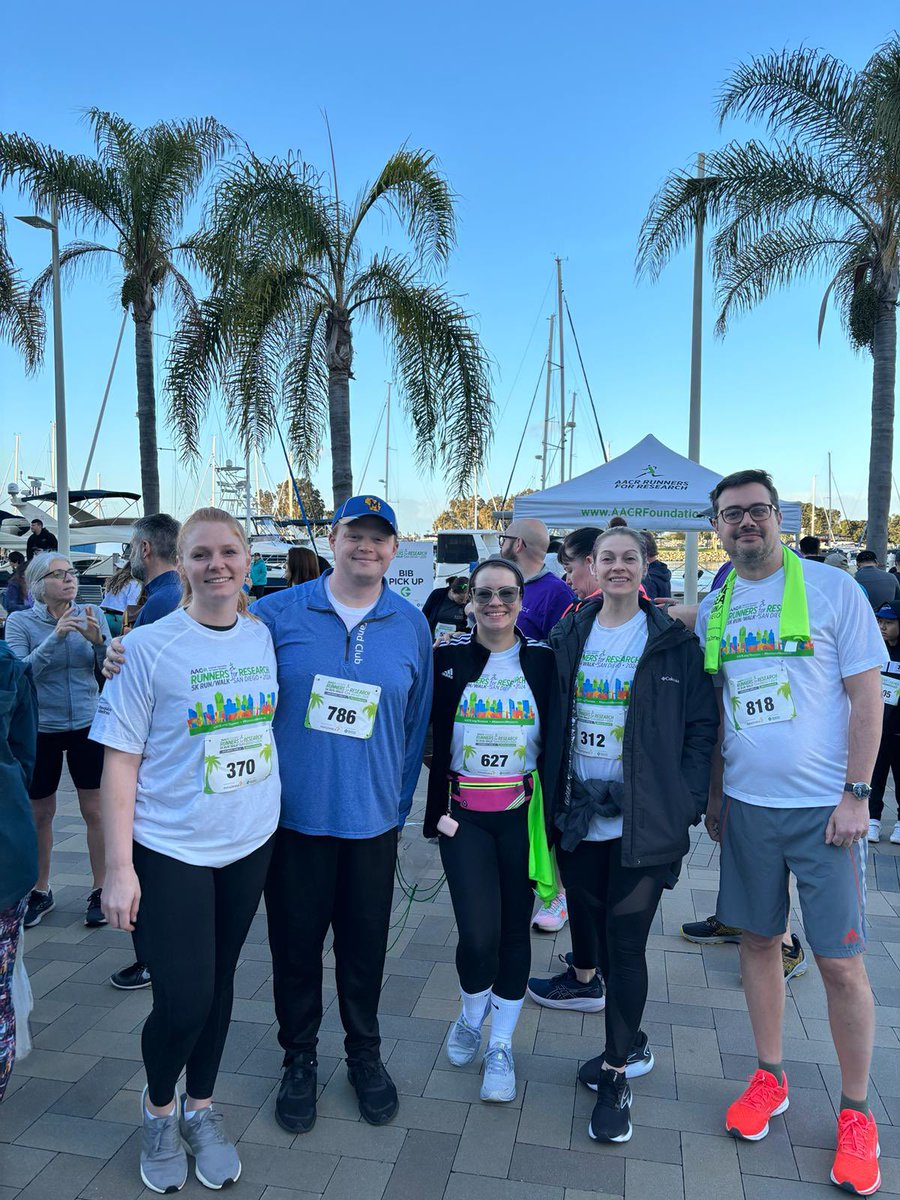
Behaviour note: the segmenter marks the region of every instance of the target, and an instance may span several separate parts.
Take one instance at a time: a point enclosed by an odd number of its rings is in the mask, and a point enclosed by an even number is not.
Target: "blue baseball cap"
[[[900,613],[898,611],[899,606],[896,601],[882,605],[875,614],[876,618],[891,620],[900,620]]]
[[[370,495],[362,495],[349,498],[335,511],[332,521],[332,529],[341,524],[348,524],[357,519],[368,516],[377,517],[383,520],[388,524],[395,535],[399,537],[396,515],[390,505],[381,498]]]

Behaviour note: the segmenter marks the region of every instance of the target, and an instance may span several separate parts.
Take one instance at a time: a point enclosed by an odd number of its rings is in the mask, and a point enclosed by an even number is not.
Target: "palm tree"
[[[204,759],[205,770],[204,783],[204,791],[208,793],[211,792],[210,781],[210,776],[212,771],[219,768],[220,764],[220,759],[214,755],[207,755]]]
[[[870,349],[873,360],[867,544],[884,561],[890,498],[896,362],[896,309],[900,279],[897,254],[900,231],[900,39],[896,35],[879,48],[860,72],[819,49],[767,54],[738,67],[725,84],[717,105],[721,124],[731,116],[765,120],[771,143],[734,141],[706,156],[706,178],[695,178],[682,171],[672,172],[656,195],[642,225],[637,258],[638,273],[655,278],[678,250],[693,240],[697,220],[711,221],[716,231],[709,250],[720,303],[717,330],[723,335],[732,315],[752,308],[773,290],[808,275],[826,271],[831,279],[820,313],[820,335],[827,299],[833,290],[852,344]]]
[[[196,302],[189,281],[175,263],[181,254],[190,261],[180,230],[187,210],[196,197],[210,166],[233,144],[232,134],[212,117],[158,123],[142,130],[118,115],[93,108],[86,116],[93,133],[97,156],[71,155],[42,144],[23,134],[0,134],[0,186],[12,181],[39,207],[56,200],[60,218],[96,234],[112,233],[113,246],[78,240],[61,250],[60,268],[88,267],[110,255],[119,260],[121,306],[131,312],[134,321],[137,396],[142,494],[145,514],[160,510],[152,336],[154,315],[161,298],[168,291],[178,312],[193,308]],[[33,284],[32,297],[42,299],[52,280],[49,266]]]
[[[32,301],[27,288],[7,249],[5,219],[0,212],[0,339],[12,345],[23,357],[28,371],[34,371],[41,362],[44,342],[44,322],[42,310]]]
[[[470,318],[452,295],[428,276],[429,269],[444,266],[455,241],[454,199],[430,152],[402,148],[390,157],[376,180],[349,206],[303,163],[295,159],[262,161],[250,156],[224,171],[207,216],[206,232],[194,242],[196,254],[214,283],[209,298],[183,321],[171,349],[168,377],[171,414],[186,456],[196,455],[199,424],[215,385],[222,388],[229,417],[244,445],[267,440],[279,402],[289,419],[290,437],[304,474],[314,466],[327,428],[330,436],[334,506],[352,494],[350,381],[353,375],[353,321],[366,316],[389,340],[405,406],[414,431],[419,466],[444,465],[449,486],[460,491],[470,481],[473,462],[480,463],[491,438],[492,416],[488,362]],[[386,250],[367,259],[360,244],[363,227],[387,212],[399,219],[410,247],[405,253]]]

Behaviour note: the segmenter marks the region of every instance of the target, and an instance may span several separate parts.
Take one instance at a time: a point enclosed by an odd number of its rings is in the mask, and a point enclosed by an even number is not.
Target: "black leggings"
[[[231,1017],[234,975],[240,952],[260,901],[274,842],[272,838],[246,857],[219,869],[190,865],[133,843],[133,861],[142,891],[136,927],[138,955],[150,968],[154,1006],[143,1027],[142,1050],[151,1104],[164,1107],[172,1101],[180,1072],[186,1067],[186,1094],[202,1100],[212,1095]]]
[[[893,775],[895,794],[898,804],[898,819],[900,819],[900,734],[891,731],[884,731],[872,777],[872,789],[869,799],[869,811],[870,819],[881,820],[884,808],[884,794],[889,772]]]
[[[646,944],[665,884],[671,878],[672,864],[636,869],[621,866],[621,839],[598,842],[582,841],[571,854],[558,848],[558,864],[566,892],[575,966],[585,969],[598,964],[606,986],[606,1059],[612,1066],[623,1067],[639,1030],[648,991]]]
[[[474,994],[491,988],[497,997],[517,1001],[525,995],[531,959],[530,928],[535,899],[528,876],[529,841],[527,823],[528,805],[508,812],[476,812],[462,809],[454,802],[451,813],[460,825],[454,837],[440,836],[439,845],[458,928],[456,963],[462,990]]]

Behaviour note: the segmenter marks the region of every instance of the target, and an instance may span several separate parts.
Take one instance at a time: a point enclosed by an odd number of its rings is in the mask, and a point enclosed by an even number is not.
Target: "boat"
[[[136,493],[96,488],[69,492],[69,522],[70,556],[79,573],[106,578],[116,571],[115,561],[131,542],[134,522],[140,514],[136,507],[141,497]],[[58,535],[58,521],[55,512],[58,497],[55,491],[42,492],[24,491],[15,482],[7,485],[9,510],[0,509],[0,550],[6,558],[11,550],[18,550],[25,554],[31,521],[40,519],[49,532]],[[110,507],[119,511],[109,512]]]

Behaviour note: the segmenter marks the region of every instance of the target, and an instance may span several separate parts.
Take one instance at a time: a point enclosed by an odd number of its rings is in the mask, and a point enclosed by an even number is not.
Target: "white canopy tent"
[[[709,493],[723,475],[676,453],[649,434],[634,447],[603,465],[545,490],[515,498],[514,518],[530,517],[540,519],[551,528],[575,528],[585,525],[605,526],[614,516],[622,516],[632,527],[663,531],[709,530]],[[800,529],[800,502],[780,501],[784,532],[797,533]]]

